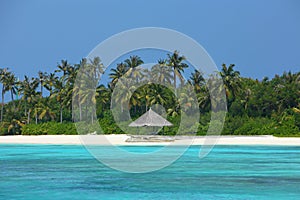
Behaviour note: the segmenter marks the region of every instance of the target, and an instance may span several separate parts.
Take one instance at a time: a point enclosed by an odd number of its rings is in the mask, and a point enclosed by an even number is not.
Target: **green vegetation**
[[[62,134],[69,135],[73,135],[77,134],[76,128],[74,124],[72,123],[64,123],[48,122],[44,122],[46,123],[32,124],[28,124],[22,127],[22,134],[25,135],[57,135]]]
[[[165,127],[161,134],[174,135],[178,129],[183,109],[179,105],[184,102],[184,112],[188,113],[192,106],[190,95],[179,89],[177,85],[192,85],[196,94],[201,115],[199,123],[190,126],[198,126],[198,135],[205,135],[209,126],[212,107],[217,107],[210,100],[210,92],[207,85],[211,83],[214,76],[218,75],[223,79],[224,88],[215,88],[216,92],[225,90],[228,111],[222,135],[264,135],[269,134],[279,136],[300,136],[300,73],[286,72],[271,79],[267,77],[260,81],[242,77],[232,64],[228,66],[223,64],[220,72],[205,78],[202,72],[196,70],[190,74],[188,80],[184,80],[184,71],[188,66],[183,55],[176,51],[172,54],[168,54],[165,59],[160,59],[157,64],[152,67],[151,71],[137,67],[144,63],[139,56],[132,56],[109,71],[110,82],[106,85],[97,85],[96,92],[92,97],[89,93],[80,93],[79,88],[75,87],[75,80],[79,69],[86,67],[93,69],[93,76],[97,78],[104,73],[104,67],[98,56],[92,60],[83,59],[77,64],[72,65],[63,59],[53,73],[39,72],[36,77],[32,78],[25,76],[21,82],[15,76],[13,72],[6,68],[0,69],[0,81],[2,85],[1,94],[2,100],[0,118],[0,135],[6,135],[21,134],[25,135],[56,134],[77,134],[74,122],[77,114],[81,120],[92,112],[81,107],[87,100],[96,104],[96,114],[102,130],[105,134],[120,134],[124,132],[116,124],[110,108],[112,93],[120,78],[129,75],[136,81],[142,81],[146,77],[151,77],[153,81],[135,90],[132,95],[123,96],[118,94],[115,95],[123,110],[126,106],[130,108],[130,114],[133,119],[137,118],[153,105],[160,104],[164,106],[169,120],[175,125],[171,127]],[[83,130],[88,133],[96,130],[97,121],[92,117],[95,126],[85,126],[85,122],[79,122],[80,127],[87,127]],[[72,102],[75,98],[79,106],[79,114],[72,111]],[[175,88],[176,97],[169,88],[154,83],[158,81]],[[5,103],[6,94],[10,95],[11,102]],[[188,134],[191,130],[185,129],[182,134]],[[124,84],[122,89],[127,90],[129,86]]]

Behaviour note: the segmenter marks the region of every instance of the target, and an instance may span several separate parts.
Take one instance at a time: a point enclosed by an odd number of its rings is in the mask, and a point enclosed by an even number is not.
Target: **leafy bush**
[[[74,135],[78,134],[75,125],[72,123],[66,123],[50,122],[46,122],[48,123],[34,124],[28,124],[22,127],[22,135],[58,135],[62,134],[69,135]]]
[[[8,135],[8,131],[9,123],[5,122],[1,122],[0,125],[0,136]]]
[[[241,127],[237,128],[234,132],[235,135],[268,135],[270,134],[269,130],[271,129],[269,128],[274,126],[274,122],[271,120],[267,118],[250,118],[244,122]]]
[[[241,135],[265,135],[286,136],[299,136],[300,134],[299,129],[296,125],[296,122],[294,116],[288,116],[283,120],[279,122],[278,122],[273,119],[265,118],[251,118],[245,122],[242,126],[234,131],[234,134]]]
[[[276,136],[296,136],[300,136],[300,130],[296,123],[298,123],[295,116],[291,115],[285,115],[287,116],[283,116],[282,120],[281,120],[271,134],[275,135]]]
[[[112,114],[111,111],[105,111],[103,117],[99,119],[99,123],[104,134],[124,134],[124,133],[118,126],[115,122]]]
[[[223,131],[222,130],[222,135],[230,135],[234,134],[234,131],[241,127],[245,122],[246,120],[250,120],[244,117],[233,117],[229,115],[228,114],[225,120]]]

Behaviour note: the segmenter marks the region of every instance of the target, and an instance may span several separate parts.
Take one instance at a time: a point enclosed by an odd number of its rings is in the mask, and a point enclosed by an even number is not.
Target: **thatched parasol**
[[[136,120],[129,124],[130,127],[160,127],[167,126],[171,126],[174,125],[167,120],[155,112],[150,108],[149,110]]]

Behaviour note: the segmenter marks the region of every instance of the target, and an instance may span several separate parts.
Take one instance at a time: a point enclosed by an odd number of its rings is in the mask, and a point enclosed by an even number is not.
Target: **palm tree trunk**
[[[35,121],[37,125],[38,123],[38,117],[36,112],[35,117]]]
[[[26,117],[27,113],[27,104],[25,99],[25,103],[24,108],[25,106],[24,110],[24,114]]]
[[[87,104],[85,107],[85,118],[87,121],[88,117],[88,113]]]
[[[31,123],[30,122],[30,111],[28,111],[27,116],[28,114],[27,119],[27,124]]]
[[[11,96],[13,107],[14,111],[15,109],[15,105],[13,93],[13,90],[11,90]]]
[[[80,122],[82,119],[82,107],[80,102],[79,104],[79,116]]]
[[[71,106],[71,110],[70,108],[71,114],[72,122],[74,122],[74,114],[72,104]]]
[[[61,105],[60,107],[60,123],[62,123],[63,117],[63,112],[62,114],[63,110]]]
[[[4,104],[4,86],[3,84],[2,95],[2,100],[1,113],[1,122],[3,122],[3,118]]]
[[[93,125],[94,123],[94,108],[92,108],[91,118],[92,122]]]
[[[177,96],[176,87],[176,71],[174,66],[174,76],[173,74],[174,78],[173,76],[174,80],[174,86],[175,96]]]

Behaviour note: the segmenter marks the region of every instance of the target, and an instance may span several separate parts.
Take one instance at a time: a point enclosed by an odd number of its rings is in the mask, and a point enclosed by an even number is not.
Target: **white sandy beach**
[[[270,136],[222,136],[218,138],[214,137],[208,137],[198,136],[193,139],[190,137],[177,137],[174,142],[127,142],[125,141],[131,137],[127,135],[94,135],[92,136],[87,136],[90,140],[95,141],[95,144],[102,145],[112,144],[113,145],[158,145],[179,144],[183,144],[200,145],[207,144],[207,141],[212,141],[218,145],[279,145],[296,146],[300,146],[300,138],[296,138],[290,137],[287,138]],[[81,145],[85,141],[84,136],[74,135],[44,135],[42,136],[0,136],[0,144],[41,144],[64,145]],[[168,138],[173,138],[171,137],[165,137]]]

